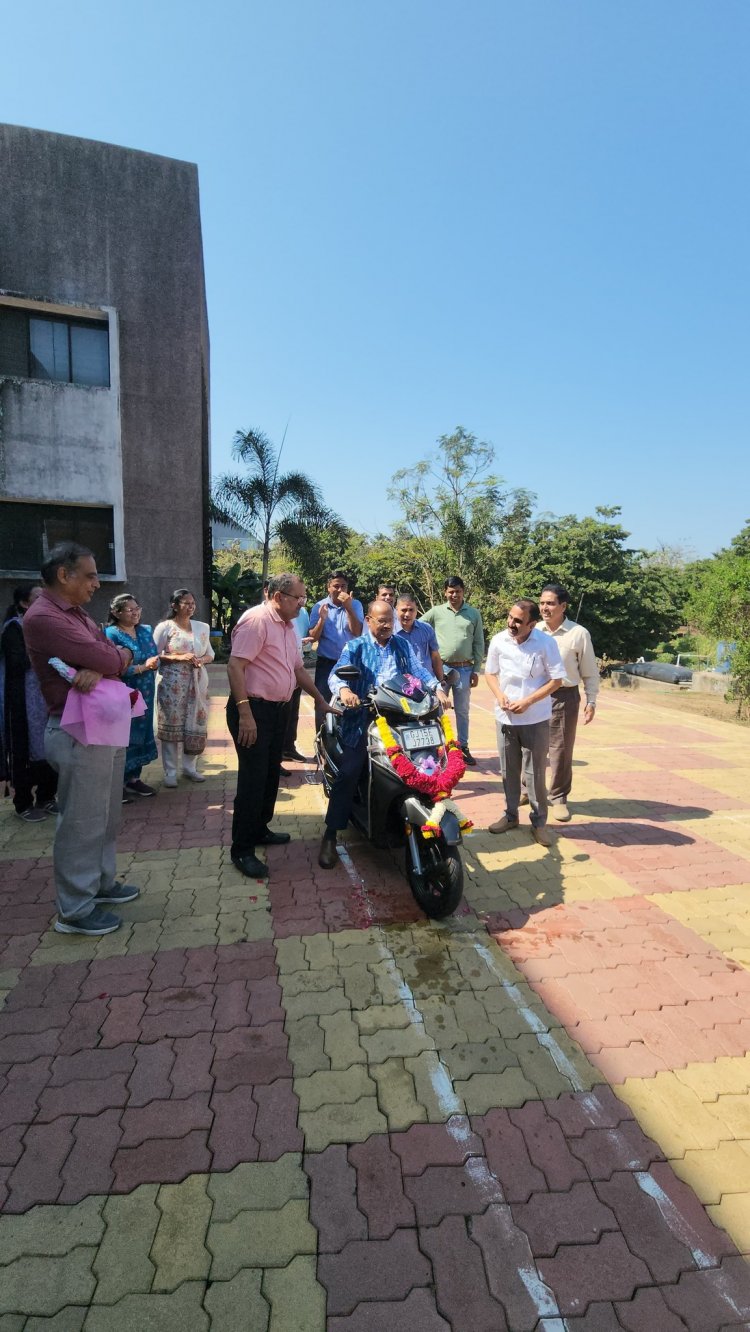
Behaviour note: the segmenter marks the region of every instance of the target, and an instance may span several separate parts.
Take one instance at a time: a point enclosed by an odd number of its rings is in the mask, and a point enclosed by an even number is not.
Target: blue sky
[[[590,513],[597,504],[620,504],[635,545],[681,544],[701,556],[726,543],[748,516],[750,246],[749,97],[750,7],[745,0],[513,0],[379,0],[270,0],[266,3],[78,2],[66,8],[40,0],[29,11],[13,7],[4,14],[0,119],[188,159],[199,165],[212,351],[212,442],[215,472],[229,466],[233,431],[254,426],[279,441],[288,422],[285,463],[315,476],[331,505],[359,530],[383,530],[394,517],[384,495],[393,470],[428,454],[438,436],[461,424],[496,447],[498,471],[509,484],[536,490],[540,511]]]

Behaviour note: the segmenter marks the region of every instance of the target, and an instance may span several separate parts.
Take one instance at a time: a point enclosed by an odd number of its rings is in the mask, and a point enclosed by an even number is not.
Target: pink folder
[[[73,687],[69,690],[61,720],[61,727],[82,745],[103,745],[119,747],[128,747],[131,719],[144,715],[146,708],[143,696],[120,681],[112,679],[102,679],[90,693],[83,693]]]

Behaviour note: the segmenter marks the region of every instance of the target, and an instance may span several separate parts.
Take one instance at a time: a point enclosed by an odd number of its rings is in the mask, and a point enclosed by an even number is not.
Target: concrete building
[[[105,619],[107,602],[117,592],[132,589],[144,606],[144,619],[154,623],[167,612],[169,592],[183,585],[195,592],[201,618],[209,618],[211,548],[209,516],[209,349],[197,172],[195,165],[111,145],[12,126],[0,127],[0,475],[0,597],[17,583],[37,577],[41,560],[55,542],[68,536],[93,548],[103,585],[91,609],[96,618]]]

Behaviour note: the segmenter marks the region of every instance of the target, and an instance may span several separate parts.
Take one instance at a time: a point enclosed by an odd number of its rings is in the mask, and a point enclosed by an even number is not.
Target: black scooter
[[[354,797],[351,821],[376,847],[406,845],[405,872],[418,906],[430,917],[440,920],[455,911],[463,894],[463,865],[458,848],[462,839],[458,820],[453,812],[444,811],[436,837],[425,837],[421,827],[429,821],[435,801],[409,788],[393,768],[374,719],[367,729],[368,758]],[[445,741],[438,719],[440,708],[435,696],[415,688],[413,681],[397,677],[373,688],[363,705],[374,716],[383,716],[400,746],[416,766],[430,755],[439,768],[444,768],[448,759]],[[342,748],[337,719],[328,713],[316,737],[316,753],[322,772],[324,789],[329,796],[341,760]],[[360,673],[355,666],[343,666],[337,674],[348,683],[357,679]]]

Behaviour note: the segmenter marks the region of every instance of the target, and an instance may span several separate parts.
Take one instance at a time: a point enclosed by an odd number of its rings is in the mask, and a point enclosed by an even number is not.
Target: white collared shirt
[[[524,642],[518,643],[506,629],[492,638],[488,652],[485,670],[486,674],[496,675],[501,689],[512,702],[526,698],[551,680],[565,680],[565,669],[554,639],[534,628]],[[531,705],[523,714],[508,713],[496,703],[495,714],[500,723],[516,725],[530,725],[550,719],[552,710],[552,695],[548,696]]]
[[[589,630],[566,617],[555,631],[551,630],[544,621],[537,626],[541,632],[553,638],[559,650],[565,669],[564,687],[575,687],[583,683],[587,703],[595,706],[600,686],[600,676]]]

